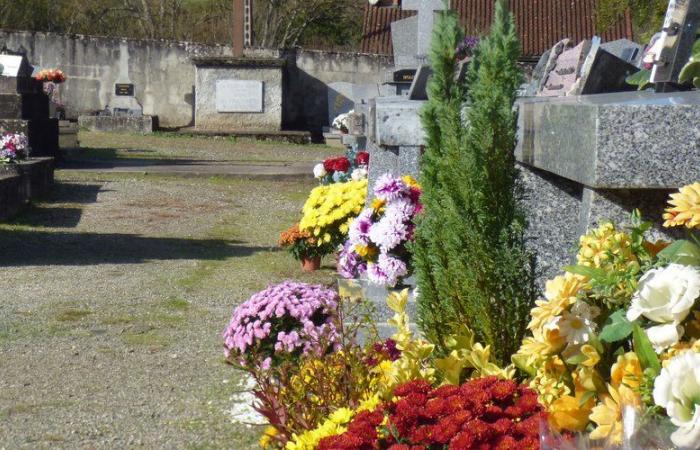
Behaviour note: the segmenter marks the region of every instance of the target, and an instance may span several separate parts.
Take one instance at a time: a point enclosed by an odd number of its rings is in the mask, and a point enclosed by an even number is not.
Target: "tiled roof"
[[[522,46],[522,56],[526,58],[536,58],[562,39],[568,37],[578,42],[596,34],[595,8],[598,0],[508,0],[509,6],[514,15]],[[365,9],[364,26],[364,33],[361,44],[361,52],[388,55],[392,54],[391,30],[390,23],[414,15],[416,11],[403,11],[395,7],[386,7],[372,6],[368,4]],[[468,34],[480,34],[487,31],[492,19],[495,0],[451,0],[452,8],[458,11],[461,22]],[[603,40],[607,41],[625,38],[632,39],[633,35],[631,17],[627,14],[620,22],[602,35]]]

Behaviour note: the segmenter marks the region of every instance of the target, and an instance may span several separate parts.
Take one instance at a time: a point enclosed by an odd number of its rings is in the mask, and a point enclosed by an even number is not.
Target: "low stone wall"
[[[16,164],[0,165],[0,220],[4,220],[16,214],[23,206],[31,201],[48,195],[54,182],[54,158],[31,158],[30,159]]]
[[[30,62],[43,68],[61,68],[69,79],[59,87],[60,100],[65,106],[66,118],[73,119],[104,109],[112,97],[115,83],[120,73],[120,47],[127,44],[129,76],[135,87],[135,98],[143,107],[144,114],[158,117],[158,125],[167,129],[194,126],[195,94],[195,68],[191,61],[193,57],[214,56],[232,56],[232,49],[228,46],[154,40],[141,40],[36,32],[0,30],[0,45],[12,50],[26,53]],[[286,94],[283,124],[286,129],[319,130],[328,124],[327,98],[329,90],[328,84],[341,81],[352,83],[379,83],[383,81],[384,70],[392,65],[392,57],[364,54],[298,50],[288,51],[247,49],[247,54],[257,56],[284,57],[287,61],[285,90]]]

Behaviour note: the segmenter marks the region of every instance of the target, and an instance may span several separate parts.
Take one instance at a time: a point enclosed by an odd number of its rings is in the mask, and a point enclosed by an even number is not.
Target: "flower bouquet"
[[[566,267],[567,273],[547,283],[545,296],[532,311],[528,327],[531,333],[513,359],[515,364],[530,375],[529,385],[536,391],[549,414],[549,422],[554,433],[590,433],[585,437],[609,448],[657,448],[664,445],[682,448],[700,448],[700,282],[700,248],[695,237],[671,243],[645,240],[645,233],[651,226],[642,222],[635,211],[631,232],[620,231],[612,223],[606,223],[581,238],[576,266]],[[665,226],[684,226],[692,230],[700,226],[700,182],[671,195],[671,204],[664,215]],[[650,424],[656,432],[647,434]]]
[[[280,246],[287,249],[294,258],[302,263],[302,268],[306,271],[312,271],[317,270],[320,266],[322,256],[333,251],[333,249],[326,249],[317,245],[318,240],[311,235],[308,231],[300,231],[297,223],[289,229],[281,233],[279,241]]]
[[[355,217],[361,212],[365,202],[367,191],[367,179],[318,186],[312,190],[302,210],[303,215],[299,225],[300,232],[307,232],[316,240],[316,244],[324,255],[330,253],[344,241],[350,226]]]
[[[406,247],[413,237],[414,226],[413,219],[421,210],[420,196],[421,192],[420,187],[412,177],[406,175],[399,180],[390,174],[385,174],[378,179],[374,191],[375,198],[370,207],[363,210],[350,227],[347,240],[343,246],[338,259],[338,271],[342,278],[356,278],[364,275],[372,283],[393,288],[411,273],[410,266],[410,255]]]
[[[35,80],[45,82],[50,82],[58,84],[65,82],[67,78],[63,71],[56,69],[46,69],[39,71],[35,76]]]
[[[5,132],[0,137],[0,163],[8,164],[17,162],[19,160],[26,159],[28,156],[28,139],[24,133],[15,133]]]
[[[357,152],[350,150],[346,156],[331,158],[325,160],[321,163],[317,164],[313,169],[314,177],[319,180],[322,184],[328,184],[366,179],[368,174],[369,154],[363,151]]]

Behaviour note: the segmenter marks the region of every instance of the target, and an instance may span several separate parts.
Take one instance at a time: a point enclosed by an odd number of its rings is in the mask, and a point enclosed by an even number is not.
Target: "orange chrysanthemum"
[[[688,228],[697,228],[700,224],[700,181],[680,188],[679,193],[671,194],[669,202],[670,207],[666,209],[663,217],[665,221],[663,226],[668,227],[684,226]]]

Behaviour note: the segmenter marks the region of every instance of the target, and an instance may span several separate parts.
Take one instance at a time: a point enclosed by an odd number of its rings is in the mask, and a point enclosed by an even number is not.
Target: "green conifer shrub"
[[[517,114],[513,106],[522,77],[516,63],[520,50],[513,19],[503,0],[498,0],[490,33],[479,44],[465,82],[459,83],[454,79],[455,48],[462,36],[457,19],[452,12],[443,13],[436,26],[430,53],[434,74],[428,86],[430,99],[421,115],[427,137],[420,175],[425,211],[418,221],[413,252],[419,288],[418,322],[427,338],[443,349],[447,337],[461,323],[468,325],[482,343],[490,345],[495,362],[505,364],[519,347],[536,293],[532,255],[526,250],[524,240],[525,221],[517,199],[517,171],[514,158],[516,122]],[[468,126],[461,120],[464,102],[471,104],[466,115]]]

